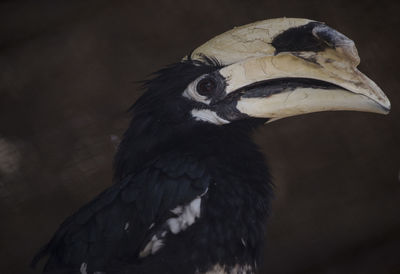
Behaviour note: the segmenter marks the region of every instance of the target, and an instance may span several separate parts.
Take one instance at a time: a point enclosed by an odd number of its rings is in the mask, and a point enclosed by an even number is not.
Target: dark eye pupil
[[[208,96],[212,94],[215,91],[216,87],[216,83],[214,79],[210,78],[205,78],[201,80],[200,80],[198,84],[197,85],[197,92],[201,95]]]

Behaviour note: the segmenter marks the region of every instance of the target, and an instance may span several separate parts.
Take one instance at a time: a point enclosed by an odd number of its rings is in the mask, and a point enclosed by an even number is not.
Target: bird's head
[[[360,60],[354,42],[342,34],[322,23],[305,19],[281,18],[261,21],[233,29],[215,37],[199,47],[179,62],[157,72],[154,78],[145,84],[147,90],[132,107],[134,115],[132,122],[125,135],[116,158],[116,174],[123,174],[127,166],[132,166],[137,159],[136,155],[151,155],[150,151],[159,153],[160,147],[169,148],[193,138],[201,138],[201,142],[191,142],[198,144],[225,138],[219,138],[217,132],[227,136],[233,135],[238,136],[238,132],[248,133],[254,126],[286,117],[315,112],[343,110],[362,111],[386,114],[390,111],[390,102],[380,88],[371,80],[357,69]]]
[[[357,69],[360,60],[354,42],[342,34],[322,23],[305,19],[281,18],[261,21],[233,29],[215,37],[196,49],[179,63],[159,72],[157,77],[148,83],[149,92],[137,101],[136,108],[150,110],[159,115],[159,120],[168,120],[177,123],[206,123],[219,126],[250,118],[260,118],[270,121],[296,115],[321,111],[343,110],[362,111],[388,114],[390,107],[390,102],[380,88],[371,80]]]

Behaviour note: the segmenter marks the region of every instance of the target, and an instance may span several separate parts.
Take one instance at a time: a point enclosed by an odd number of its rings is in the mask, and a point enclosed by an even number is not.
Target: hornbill
[[[50,255],[44,269],[44,273],[255,273],[259,264],[264,235],[264,230],[272,193],[271,179],[262,154],[249,135],[257,127],[277,119],[307,113],[331,110],[344,110],[363,111],[387,114],[390,108],[389,100],[378,86],[358,70],[359,58],[353,41],[323,23],[305,19],[281,18],[257,22],[233,29],[213,38],[190,53],[179,62],[156,72],[153,78],[144,84],[146,91],[132,106],[133,117],[115,156],[115,183],[64,221],[48,244],[43,247],[34,259],[34,265],[42,256]]]

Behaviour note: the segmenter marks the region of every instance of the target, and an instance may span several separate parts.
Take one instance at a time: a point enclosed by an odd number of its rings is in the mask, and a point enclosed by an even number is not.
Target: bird
[[[391,102],[376,84],[357,69],[360,60],[353,40],[323,23],[303,18],[278,18],[259,21],[229,30],[204,43],[175,63],[162,68],[142,84],[145,92],[131,107],[132,118],[115,155],[113,184],[63,222],[50,240],[33,259],[33,266],[44,257],[49,256],[42,273],[139,273],[143,274],[172,273],[257,273],[262,262],[265,228],[270,211],[270,204],[273,194],[273,182],[263,154],[250,136],[254,130],[279,119],[312,112],[345,110],[388,114]]]

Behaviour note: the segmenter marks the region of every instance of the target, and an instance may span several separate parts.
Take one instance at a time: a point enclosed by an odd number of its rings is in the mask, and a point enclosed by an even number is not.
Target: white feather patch
[[[217,264],[212,267],[212,268],[205,272],[202,273],[205,274],[244,274],[255,273],[252,267],[248,265],[235,265],[234,267],[230,268]],[[202,272],[196,271],[196,274],[200,274]]]
[[[83,262],[82,263],[80,267],[80,273],[83,274],[87,274],[87,263]]]
[[[175,234],[185,230],[188,227],[194,223],[196,219],[200,217],[201,211],[201,197],[198,197],[185,206],[179,206],[171,210],[171,212],[178,216],[171,218],[167,219],[165,225],[167,230],[162,231],[152,236],[151,240],[150,240],[139,254],[139,257],[142,258],[147,256],[151,254],[155,254],[164,244],[164,239],[168,232]],[[206,192],[202,194],[203,196]],[[151,227],[154,225],[153,223]]]
[[[190,203],[182,208],[183,207],[178,207],[170,211],[174,212],[181,212],[181,214],[174,218],[171,218],[167,220],[167,224],[170,230],[173,234],[176,234],[186,229],[186,228],[194,223],[196,218],[200,217],[201,205],[201,199],[199,196]]]
[[[154,254],[163,246],[163,242],[162,237],[160,240],[155,234],[151,239],[146,245],[144,249],[139,253],[139,257],[142,258],[147,256],[151,254]],[[165,235],[164,233],[163,237]]]

